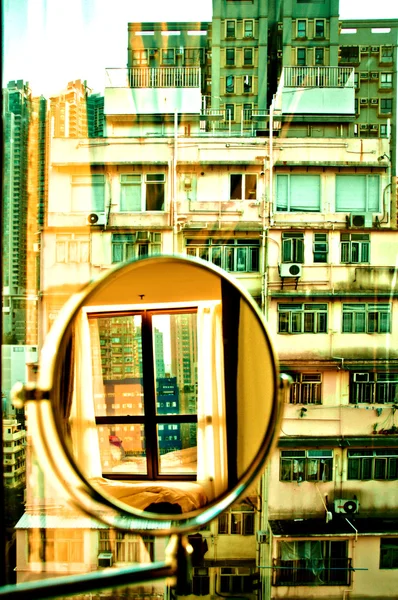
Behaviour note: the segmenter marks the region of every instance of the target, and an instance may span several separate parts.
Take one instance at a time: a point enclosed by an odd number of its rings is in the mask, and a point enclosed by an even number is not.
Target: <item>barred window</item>
[[[398,403],[398,373],[383,372],[383,373],[366,372],[358,373],[351,373],[350,380],[350,393],[349,400],[351,404],[366,403],[378,403],[382,404],[391,403]]]
[[[290,404],[321,404],[321,385],[322,377],[320,373],[294,373],[290,374],[294,382],[291,385],[289,399]]]

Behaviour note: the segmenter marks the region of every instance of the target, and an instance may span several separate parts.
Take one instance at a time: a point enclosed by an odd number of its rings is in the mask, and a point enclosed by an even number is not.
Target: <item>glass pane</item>
[[[233,199],[240,200],[242,199],[242,175],[240,174],[231,174],[230,177],[230,199],[235,200]]]
[[[248,249],[246,248],[237,248],[236,253],[237,258],[236,265],[236,271],[238,271],[243,272],[247,270],[246,268],[247,254]]]
[[[256,199],[257,195],[256,185],[257,183],[257,176],[253,174],[249,174],[245,176],[245,199],[254,200]]]
[[[314,332],[315,313],[304,313],[304,332]]]
[[[292,327],[291,330],[294,333],[301,332],[302,330],[302,313],[292,313],[291,316]]]
[[[146,454],[145,449],[145,433],[143,424],[119,424],[115,425],[101,425],[97,426],[101,463],[103,473],[138,474],[146,474],[147,470]]]
[[[141,319],[141,315],[131,315],[127,316],[107,317],[94,318],[89,320],[90,336],[95,414],[99,416],[140,415],[144,414],[143,401]]]
[[[141,211],[141,184],[140,182],[136,184],[122,185],[121,189],[120,210],[129,212],[130,211]]]
[[[164,211],[164,183],[146,183],[146,211]]]
[[[196,423],[177,423],[173,424],[167,423],[158,425],[158,451],[160,458],[159,470],[160,474],[195,474],[197,470],[197,427]]]
[[[357,313],[355,316],[355,333],[361,333],[365,332],[365,313]]]
[[[197,414],[197,317],[196,313],[171,313],[169,314],[156,314],[152,316],[153,341],[155,369],[157,414]]]

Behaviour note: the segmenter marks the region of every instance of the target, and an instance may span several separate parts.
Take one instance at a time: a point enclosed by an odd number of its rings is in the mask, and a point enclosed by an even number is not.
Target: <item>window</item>
[[[227,48],[226,51],[226,65],[229,66],[234,66],[235,64],[235,49],[233,48]]]
[[[306,66],[306,48],[297,48],[297,61],[296,61],[298,66]],[[299,81],[298,83],[297,81],[297,85],[300,85]]]
[[[363,263],[369,263],[370,257],[370,234],[350,233],[343,233],[340,235],[341,259],[341,263],[352,263],[356,264]]]
[[[304,233],[282,233],[282,262],[291,263],[304,263]]]
[[[348,465],[347,480],[394,480],[398,479],[398,448],[384,448],[382,449],[352,449],[348,450]]]
[[[343,314],[342,333],[389,333],[391,326],[390,319],[391,308],[389,304],[374,304],[355,303],[351,304],[343,304]]]
[[[28,554],[30,562],[46,562],[69,563],[84,563],[84,549],[83,530],[79,529],[51,529],[47,528],[45,529],[28,529]]]
[[[398,538],[380,538],[380,569],[398,569]]]
[[[336,175],[336,212],[378,212],[380,201],[380,182],[379,175],[369,174],[365,175]]]
[[[394,75],[390,72],[386,72],[388,73],[380,73],[380,88],[392,88],[393,76]]]
[[[360,55],[359,46],[341,46],[339,49],[339,64],[359,64],[360,60]]]
[[[289,403],[292,404],[321,404],[321,382],[322,378],[320,373],[293,373],[291,376],[293,380],[290,390]]]
[[[276,179],[276,211],[287,212],[320,212],[320,175],[305,175],[277,174]]]
[[[278,306],[278,333],[298,334],[303,333],[327,333],[327,304],[316,303],[308,304],[296,304],[280,303]]]
[[[366,403],[378,403],[382,404],[398,402],[398,373],[382,372],[383,373],[367,372],[360,372],[350,374],[350,393],[349,400],[351,404]]]
[[[88,263],[90,259],[90,239],[88,235],[70,234],[56,234],[56,263]]]
[[[235,105],[231,103],[227,103],[226,105],[225,103],[226,120],[229,121],[234,121],[235,119]]]
[[[101,174],[93,174],[88,176],[72,175],[72,191],[71,208],[72,212],[84,212],[88,213],[95,212],[104,212],[105,208],[105,175]]]
[[[333,450],[320,450],[282,450],[280,454],[280,481],[295,481],[299,482],[306,481],[331,481],[333,472]]]
[[[175,452],[187,449],[197,449],[197,398],[194,392],[188,406],[182,405],[180,398],[185,385],[197,388],[197,377],[195,369],[197,357],[197,317],[195,309],[162,311],[136,311],[132,314],[119,314],[115,316],[104,313],[89,315],[89,323],[94,374],[97,379],[102,376],[101,387],[104,391],[94,403],[101,461],[103,475],[109,477],[116,474],[125,478],[158,479],[164,477],[172,477],[182,479],[196,479],[196,474],[192,470],[192,457],[187,458],[187,463],[175,460]],[[175,356],[177,375],[172,377],[165,376],[165,360],[173,351]],[[106,352],[106,358],[101,368],[96,359],[100,348]],[[130,356],[129,371],[123,368]],[[177,342],[176,335],[180,341],[186,339],[186,343]],[[120,402],[127,397],[129,402]],[[114,359],[120,365],[116,368]],[[186,368],[187,373],[179,372]]]
[[[381,98],[380,101],[380,114],[390,114],[392,113],[393,99],[391,98]]]
[[[243,93],[247,94],[248,93],[252,93],[253,91],[253,77],[249,75],[244,75],[243,80]]]
[[[257,174],[230,174],[230,200],[256,200],[257,196]]]
[[[218,519],[218,534],[244,535],[254,535],[254,510],[248,511],[232,511],[223,513]]]
[[[253,64],[253,48],[244,48],[243,53],[244,58],[243,62],[244,66],[252,66]]]
[[[388,125],[386,124],[380,124],[379,128],[380,130],[380,137],[388,137]]]
[[[314,233],[313,252],[313,259],[314,263],[322,263],[327,262],[328,256],[328,233]]]
[[[227,75],[226,78],[226,92],[227,94],[231,94],[234,93],[235,89],[235,79],[233,75]]]
[[[169,49],[162,49],[161,52],[161,59],[162,65],[169,66],[174,66],[175,62],[175,52],[173,48]]]
[[[185,48],[184,51],[184,62],[185,66],[198,66],[202,64],[203,60],[203,53],[202,49],[198,48]]]
[[[324,38],[325,36],[325,20],[323,19],[315,19],[315,37],[318,38]]]
[[[132,65],[135,66],[144,66],[148,65],[148,51],[146,50],[133,50],[132,55]]]
[[[136,535],[107,529],[99,530],[98,549],[100,553],[107,553],[112,552],[114,562],[143,562],[147,557],[147,553],[153,556],[154,549],[153,546],[154,544],[152,538],[141,538]]]
[[[243,120],[246,121],[251,121],[252,119],[252,104],[250,103],[247,103],[243,104]]]
[[[116,263],[130,260],[134,258],[157,255],[161,253],[161,233],[155,232],[140,231],[135,233],[118,233],[112,234],[112,262]]]
[[[393,61],[393,47],[391,46],[381,46],[380,62],[387,63],[392,63]]]
[[[306,38],[307,36],[307,21],[303,19],[299,19],[298,21],[297,19],[297,38]]]
[[[218,594],[237,594],[250,593],[253,587],[252,580],[251,569],[244,567],[221,567],[220,570],[219,587]]]
[[[253,38],[254,36],[254,21],[245,19],[243,23],[244,34],[244,38]]]
[[[226,23],[226,38],[235,38],[236,36],[236,22],[233,20],[227,20]]]
[[[212,238],[206,239],[193,238],[186,240],[187,254],[190,256],[194,256],[211,262],[230,272],[259,272],[259,263],[260,241],[255,239],[237,239],[233,240]]]
[[[165,175],[148,173],[144,176],[140,174],[122,174],[120,177],[121,192],[120,203],[120,210],[123,212],[164,211],[165,181]]]
[[[210,594],[210,580],[209,571],[208,567],[193,567],[192,582],[192,594],[199,596],[206,595]]]
[[[324,48],[318,48],[315,48],[315,65],[324,65]]]
[[[348,545],[346,541],[331,541],[327,540],[307,541],[290,540],[278,542],[278,559],[274,560],[274,564],[273,581],[274,585],[291,585],[295,586],[302,585],[306,586],[321,585],[349,585],[351,574],[351,560],[347,556]]]

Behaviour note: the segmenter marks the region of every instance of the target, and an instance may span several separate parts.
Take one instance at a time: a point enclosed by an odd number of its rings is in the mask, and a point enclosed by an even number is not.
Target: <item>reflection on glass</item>
[[[144,426],[139,424],[116,424],[118,425],[97,426],[100,451],[101,464],[103,473],[138,474],[147,474]]]
[[[197,424],[193,423],[168,423],[158,425],[158,451],[160,458],[160,474],[195,474],[197,471]]]

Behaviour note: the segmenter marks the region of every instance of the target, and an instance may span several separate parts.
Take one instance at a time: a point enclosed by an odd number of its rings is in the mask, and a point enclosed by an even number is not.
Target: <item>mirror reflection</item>
[[[63,418],[59,423],[69,441],[75,461],[86,477],[103,492],[133,507],[153,512],[184,513],[201,508],[234,487],[256,456],[271,423],[275,391],[275,363],[265,330],[254,308],[229,279],[194,261],[163,257],[131,263],[106,278],[86,301],[68,328],[64,339],[62,365],[55,401]]]

